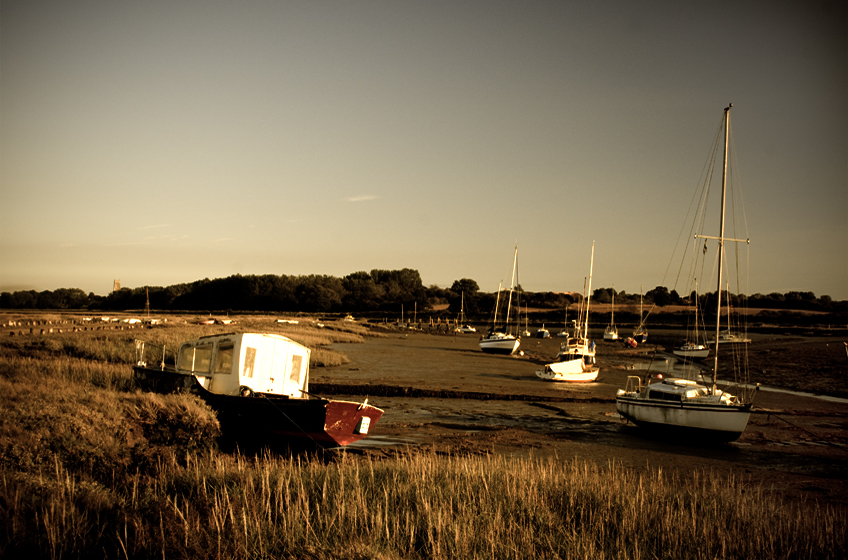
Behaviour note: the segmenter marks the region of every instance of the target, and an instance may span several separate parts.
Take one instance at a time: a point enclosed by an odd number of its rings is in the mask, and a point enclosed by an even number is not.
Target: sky
[[[238,274],[332,275],[340,278],[356,271],[418,269],[425,286],[449,287],[456,279],[471,278],[486,292],[509,282],[517,242],[520,284],[528,291],[582,291],[594,242],[593,285],[633,293],[672,283],[664,276],[725,107],[733,103],[731,128],[751,244],[748,294],[801,291],[848,301],[848,17],[842,0],[743,0],[710,2],[546,1],[75,1],[4,0],[0,6],[0,291],[77,288],[105,296],[118,278],[124,287],[164,286]]]

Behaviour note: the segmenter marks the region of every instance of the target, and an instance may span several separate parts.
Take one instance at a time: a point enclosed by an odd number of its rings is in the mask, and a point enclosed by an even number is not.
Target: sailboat
[[[727,329],[718,333],[718,340],[723,344],[747,344],[751,342],[751,339],[742,334],[738,334],[732,330],[730,323],[732,314],[729,312],[726,314],[728,322]],[[712,346],[715,342],[716,338],[712,338],[705,343],[709,346]],[[728,298],[730,292],[728,286]]]
[[[638,326],[634,329],[632,337],[637,343],[641,344],[647,342],[648,332],[645,326],[643,311],[643,298],[642,287],[640,284],[640,322]]]
[[[673,348],[673,354],[686,359],[698,359],[707,358],[709,353],[709,347],[701,341],[699,330],[698,301],[697,286],[697,280],[695,284],[694,298],[695,302],[694,323],[692,338],[685,341],[680,346]]]
[[[618,339],[618,332],[614,322],[615,293],[615,289],[613,284],[612,293],[611,320],[610,325],[606,327],[603,337],[604,340],[612,341]]]
[[[461,333],[476,333],[476,328],[468,324],[467,324],[464,312],[464,291],[461,294],[461,307],[459,319],[458,321],[459,325],[455,330]]]
[[[505,354],[509,355],[515,352],[518,348],[520,344],[520,338],[514,334],[509,332],[510,320],[510,312],[512,305],[512,297],[515,286],[515,280],[517,265],[517,244],[514,253],[514,261],[512,274],[512,278],[507,305],[506,318],[502,326],[498,326],[498,316],[501,287],[500,283],[496,300],[492,328],[479,340],[479,345],[482,351],[488,353]]]
[[[592,382],[596,380],[600,370],[595,364],[595,343],[588,340],[588,321],[594,251],[594,242],[593,242],[590,262],[589,285],[589,290],[585,308],[582,312],[584,321],[582,332],[583,336],[577,339],[579,346],[575,348],[573,353],[564,356],[561,350],[558,361],[545,365],[543,369],[536,371],[536,375],[543,380],[573,382]],[[569,343],[563,343],[567,348]],[[579,332],[579,328],[574,329]]]
[[[616,397],[616,408],[620,414],[640,427],[725,442],[733,441],[739,438],[746,428],[751,412],[753,392],[747,388],[747,374],[744,370],[734,371],[736,378],[731,381],[736,383],[740,394],[735,396],[717,385],[720,360],[729,370],[747,365],[747,356],[723,356],[719,338],[722,298],[722,278],[727,243],[749,243],[749,239],[734,239],[725,236],[725,214],[727,199],[727,181],[730,116],[731,105],[725,109],[722,124],[724,131],[724,154],[722,175],[720,219],[718,236],[709,236],[698,233],[695,238],[718,241],[717,263],[718,267],[716,329],[716,346],[711,379],[702,374],[700,382],[691,379],[659,378],[651,383],[649,373],[644,384],[639,376],[628,376],[626,389],[618,389]],[[747,350],[747,345],[736,345],[738,349]],[[719,150],[719,140],[717,136],[715,151]],[[705,184],[705,193],[709,182],[710,173]],[[728,379],[731,374],[721,371]],[[701,200],[708,200],[705,195]]]
[[[559,337],[569,338],[570,336],[568,330],[568,326],[567,311],[568,305],[566,302],[565,308],[564,321],[564,325],[563,330],[557,333],[556,336]]]

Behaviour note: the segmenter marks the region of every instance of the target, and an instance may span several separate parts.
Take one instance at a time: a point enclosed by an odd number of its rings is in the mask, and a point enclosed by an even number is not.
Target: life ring
[[[243,385],[239,387],[239,396],[246,397],[253,397],[254,395],[254,391],[249,387]]]

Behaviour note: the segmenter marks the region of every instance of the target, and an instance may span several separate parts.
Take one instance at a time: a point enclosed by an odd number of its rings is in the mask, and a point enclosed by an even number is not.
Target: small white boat
[[[673,353],[674,355],[688,359],[698,359],[707,358],[709,354],[709,348],[703,344],[688,342],[688,341],[673,349]]]
[[[595,364],[595,343],[589,341],[585,336],[588,332],[588,319],[594,249],[593,241],[590,264],[589,283],[589,295],[585,298],[586,304],[585,309],[580,308],[584,322],[582,334],[579,328],[575,328],[575,334],[584,336],[575,336],[573,345],[570,340],[561,344],[561,349],[556,362],[546,364],[542,370],[536,371],[536,375],[543,380],[569,382],[592,382],[596,380],[600,370]]]
[[[746,344],[751,342],[751,339],[743,336],[732,333],[728,330],[724,330],[719,333],[718,338],[720,344]],[[715,344],[715,336],[713,338],[707,341],[707,345],[711,346]]]
[[[517,351],[520,344],[520,338],[514,334],[507,331],[510,325],[510,311],[512,304],[512,295],[515,285],[515,279],[517,267],[517,244],[514,253],[514,260],[511,285],[507,305],[506,317],[503,327],[498,327],[498,313],[501,287],[499,286],[495,307],[492,327],[487,334],[480,338],[479,344],[481,351],[488,353],[505,354],[509,355]]]
[[[465,334],[472,333],[476,333],[476,328],[466,323],[466,320],[464,312],[464,292],[462,292],[461,297],[461,307],[460,314],[458,322],[460,325],[454,331]]]
[[[643,300],[642,287],[640,284],[640,323],[634,330],[632,336],[633,340],[638,343],[642,344],[646,342],[648,337],[648,332],[644,322],[643,307]]]
[[[695,301],[694,310],[694,326],[692,331],[693,341],[687,340],[678,347],[673,348],[673,354],[686,359],[700,359],[707,358],[709,354],[709,347],[700,342],[701,338],[699,327],[698,301],[697,286],[697,280],[695,280],[695,290],[692,295]]]
[[[545,328],[543,323],[542,328],[538,329],[537,328],[536,335],[534,335],[538,338],[550,338],[550,332]]]
[[[613,341],[618,339],[618,332],[614,322],[615,289],[613,284],[612,304],[611,311],[611,320],[610,325],[606,327],[603,337],[603,339],[609,341]]]

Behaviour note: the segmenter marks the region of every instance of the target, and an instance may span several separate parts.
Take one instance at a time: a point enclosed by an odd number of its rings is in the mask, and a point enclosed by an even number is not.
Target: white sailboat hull
[[[659,430],[672,430],[688,432],[695,437],[727,442],[737,440],[746,428],[750,415],[750,406],[740,404],[669,402],[650,400],[633,393],[627,394],[620,390],[616,399],[616,410],[624,417],[641,427]]]
[[[703,358],[707,358],[709,354],[709,348],[701,344],[689,344],[691,345],[686,345],[673,349],[673,354],[685,358],[691,358],[696,359]]]
[[[571,382],[593,382],[597,379],[600,369],[592,365],[587,365],[581,357],[575,359],[547,364],[543,370],[536,371],[536,374],[539,378],[550,381]]]
[[[520,344],[520,339],[511,335],[500,335],[502,336],[487,337],[480,340],[479,345],[481,350],[486,353],[503,354],[509,355],[514,353],[518,348]]]
[[[606,330],[603,336],[604,341],[605,340],[616,340],[618,339],[618,335],[617,331],[607,330]]]

